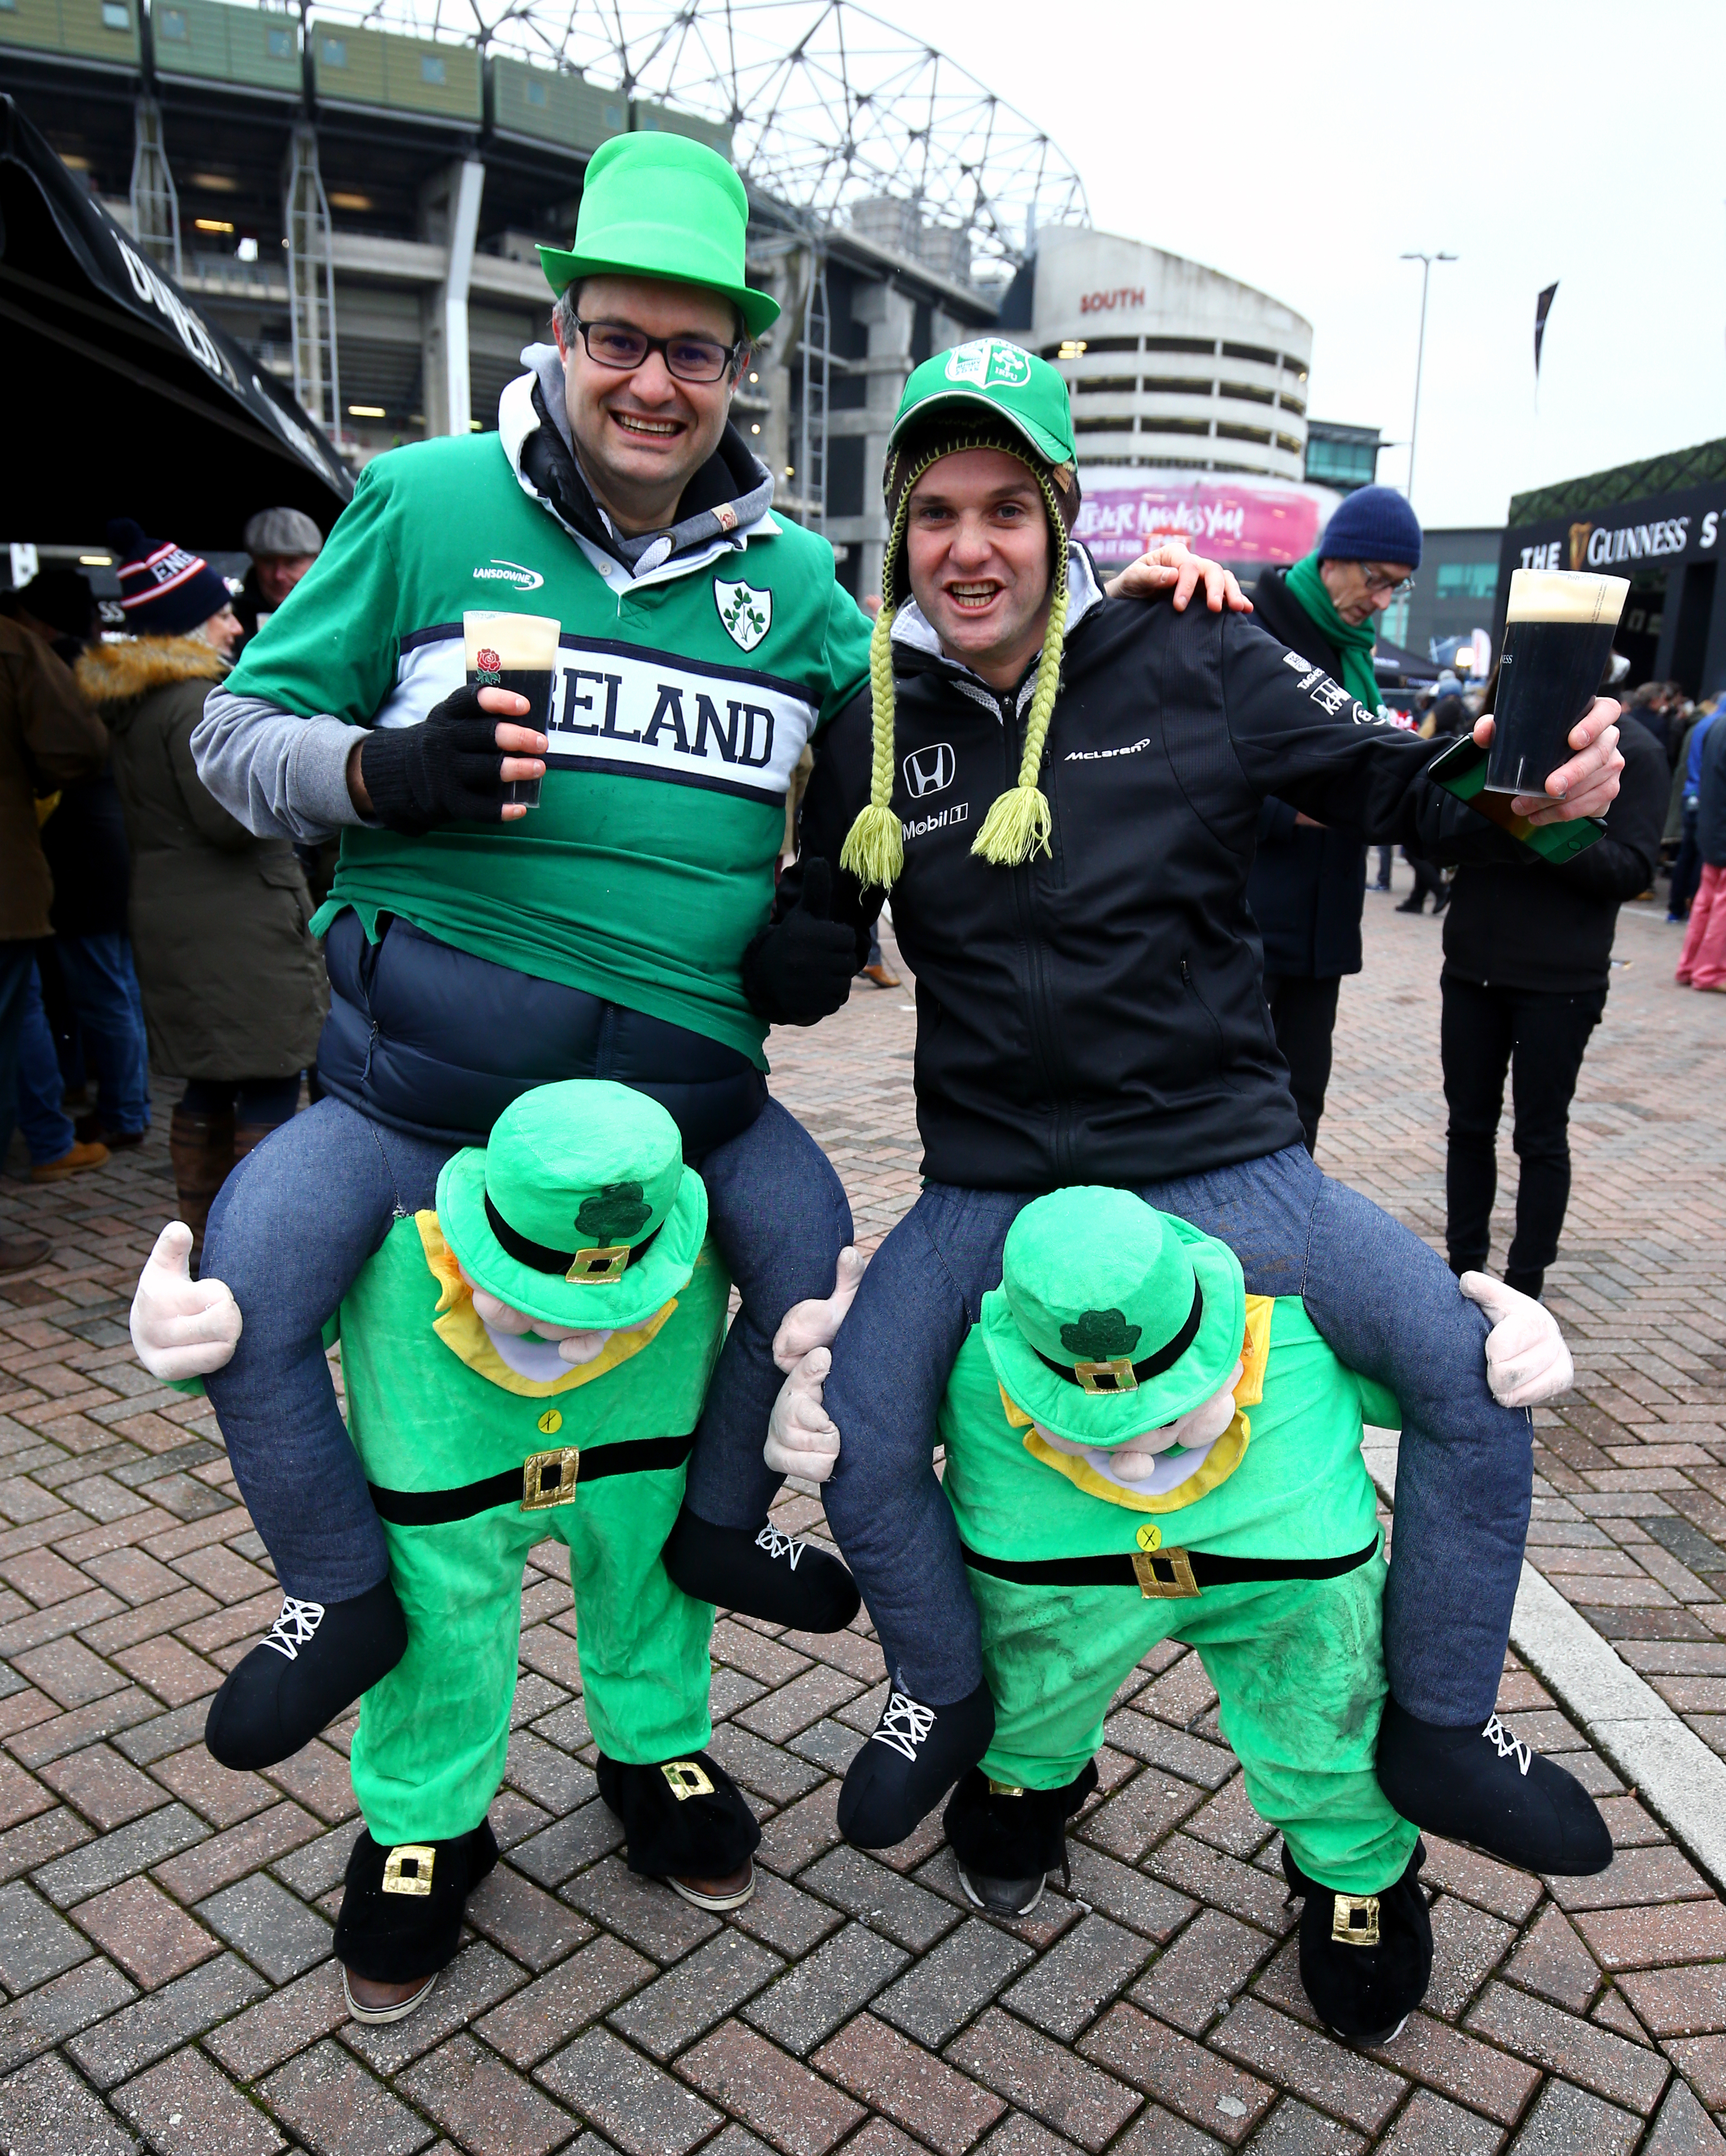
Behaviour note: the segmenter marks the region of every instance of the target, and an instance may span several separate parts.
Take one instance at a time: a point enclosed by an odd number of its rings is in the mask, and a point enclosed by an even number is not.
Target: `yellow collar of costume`
[[[1204,1452],[1192,1474],[1172,1488],[1155,1495],[1133,1490],[1099,1471],[1087,1459],[1061,1452],[1039,1435],[1033,1420],[1002,1391],[1001,1397],[1009,1424],[1024,1431],[1023,1445],[1032,1455],[1089,1495],[1136,1512],[1160,1513],[1180,1509],[1194,1502],[1226,1480],[1241,1463],[1251,1439],[1251,1423],[1241,1409],[1261,1402],[1270,1343],[1273,1298],[1249,1296],[1246,1298],[1246,1329],[1241,1354],[1243,1377],[1235,1389],[1236,1414],[1229,1426]]]
[[[498,1353],[474,1307],[472,1292],[444,1237],[435,1211],[424,1210],[414,1215],[427,1265],[441,1290],[432,1329],[468,1368],[505,1391],[524,1397],[540,1398],[561,1394],[602,1377],[643,1350],[654,1338],[678,1306],[675,1297],[637,1328],[614,1332],[598,1357],[548,1382],[535,1381],[511,1368]]]

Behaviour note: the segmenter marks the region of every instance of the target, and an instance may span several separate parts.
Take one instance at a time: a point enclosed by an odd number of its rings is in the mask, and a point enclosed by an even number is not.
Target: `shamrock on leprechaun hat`
[[[700,1177],[683,1163],[680,1132],[666,1109],[642,1093],[608,1081],[573,1081],[540,1086],[522,1095],[497,1119],[485,1147],[466,1148],[449,1160],[438,1179],[437,1210],[444,1237],[470,1280],[516,1310],[558,1326],[618,1332],[641,1324],[680,1292],[691,1277],[706,1230],[707,1200]]]
[[[745,249],[749,203],[742,182],[726,159],[704,144],[673,134],[650,130],[614,137],[595,151],[586,169],[573,249],[539,246],[542,267],[554,293],[560,294],[573,282],[592,276],[649,277],[706,288],[729,300],[737,309],[749,338],[758,338],[778,318],[779,304],[745,281]]]
[[[984,1342],[1000,1386],[1014,1404],[1053,1435],[1090,1447],[1111,1448],[1171,1423],[1220,1391],[1242,1354],[1246,1303],[1241,1265],[1229,1247],[1125,1191],[1079,1186],[1038,1199],[1019,1214],[1005,1240],[1003,1285],[983,1300]]]

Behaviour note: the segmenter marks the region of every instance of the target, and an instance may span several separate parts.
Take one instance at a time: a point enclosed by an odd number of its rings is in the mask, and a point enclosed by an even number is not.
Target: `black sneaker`
[[[271,1632],[232,1670],[212,1702],[206,1723],[205,1743],[218,1763],[237,1771],[254,1770],[275,1764],[293,1755],[398,1662],[407,1649],[407,1627],[393,1586],[388,1578],[360,1596],[326,1605],[286,1596]]]
[[[1426,1898],[1417,1876],[1427,1853],[1419,1840],[1402,1876],[1374,1896],[1350,1896],[1319,1886],[1302,1874],[1284,1844],[1281,1861],[1292,1900],[1304,1897],[1300,1928],[1299,1967],[1302,1986],[1323,2024],[1335,2035],[1353,2044],[1369,2047],[1392,2041],[1425,1994],[1431,1974],[1434,1944]]]
[[[705,1752],[654,1764],[624,1764],[601,1753],[596,1768],[599,1795],[625,1829],[629,1869],[640,1876],[661,1880],[686,1900],[703,1909],[722,1912],[742,1906],[754,1892],[753,1856],[761,1840],[759,1825],[746,1799],[720,1764]]]
[[[927,1707],[902,1691],[893,1690],[874,1732],[855,1756],[845,1777],[837,1809],[839,1830],[855,1845],[865,1848],[891,1847],[907,1837],[960,1777],[983,1757],[994,1734],[995,1709],[985,1681],[963,1700],[938,1707]]]
[[[1048,1872],[1058,1867],[1070,1886],[1065,1826],[1098,1784],[1095,1763],[1089,1761],[1070,1784],[1049,1791],[1001,1786],[973,1768],[962,1776],[944,1814],[943,1827],[956,1861],[962,1887],[973,1905],[996,1915],[1020,1917],[1031,1912],[1042,1896]]]
[[[663,1562],[674,1584],[691,1597],[762,1620],[814,1634],[838,1631],[849,1625],[860,1607],[860,1596],[850,1571],[840,1561],[813,1543],[783,1534],[768,1520],[754,1530],[715,1527],[685,1507],[681,1509],[663,1551]]]
[[[421,2004],[433,1977],[455,1957],[466,1897],[498,1862],[498,1847],[487,1820],[469,1834],[445,1840],[387,1847],[362,1830],[347,1863],[343,1897],[331,1945],[345,1974],[394,1987],[424,1982],[413,1994],[378,2008],[362,2007],[347,1994],[360,2020],[393,2020]]]
[[[1423,1722],[1387,1698],[1377,1748],[1376,1772],[1382,1791],[1398,1812],[1425,1830],[1470,1844],[1515,1866],[1544,1876],[1588,1876],[1606,1869],[1614,1856],[1610,1834],[1593,1800],[1571,1774],[1512,1735],[1494,1712],[1482,1728],[1449,1728]]]

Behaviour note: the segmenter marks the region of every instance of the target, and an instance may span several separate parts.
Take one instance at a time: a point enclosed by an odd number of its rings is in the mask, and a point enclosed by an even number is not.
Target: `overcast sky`
[[[1175,7],[1146,0],[871,0],[877,11],[927,38],[1041,124],[1079,167],[1097,224],[1199,259],[1274,295],[1313,322],[1312,415],[1378,427],[1401,445],[1380,457],[1380,479],[1405,481],[1422,273],[1402,251],[1450,249],[1461,259],[1433,268],[1414,503],[1428,526],[1503,522],[1512,492],[1726,434],[1726,7],[1721,1],[1420,0],[1392,7],[1328,0],[1234,0],[1225,7]],[[1556,278],[1560,286],[1549,325],[1536,412],[1532,342],[1536,293]]]

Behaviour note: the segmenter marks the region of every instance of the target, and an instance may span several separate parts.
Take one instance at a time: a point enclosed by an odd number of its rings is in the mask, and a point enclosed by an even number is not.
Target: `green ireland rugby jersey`
[[[517,479],[504,437],[483,434],[426,441],[371,462],[313,568],[245,651],[227,687],[293,712],[387,726],[415,724],[464,681],[463,612],[480,607],[556,616],[563,625],[541,806],[515,823],[452,824],[418,837],[367,825],[344,829],[331,906],[352,905],[373,934],[378,912],[398,915],[439,940],[534,976],[564,983],[731,1045],[765,1069],[764,1026],[742,995],[740,956],[768,916],[789,780],[804,745],[866,682],[870,622],[838,583],[826,542],[766,514],[747,527],[637,578],[557,523]]]

